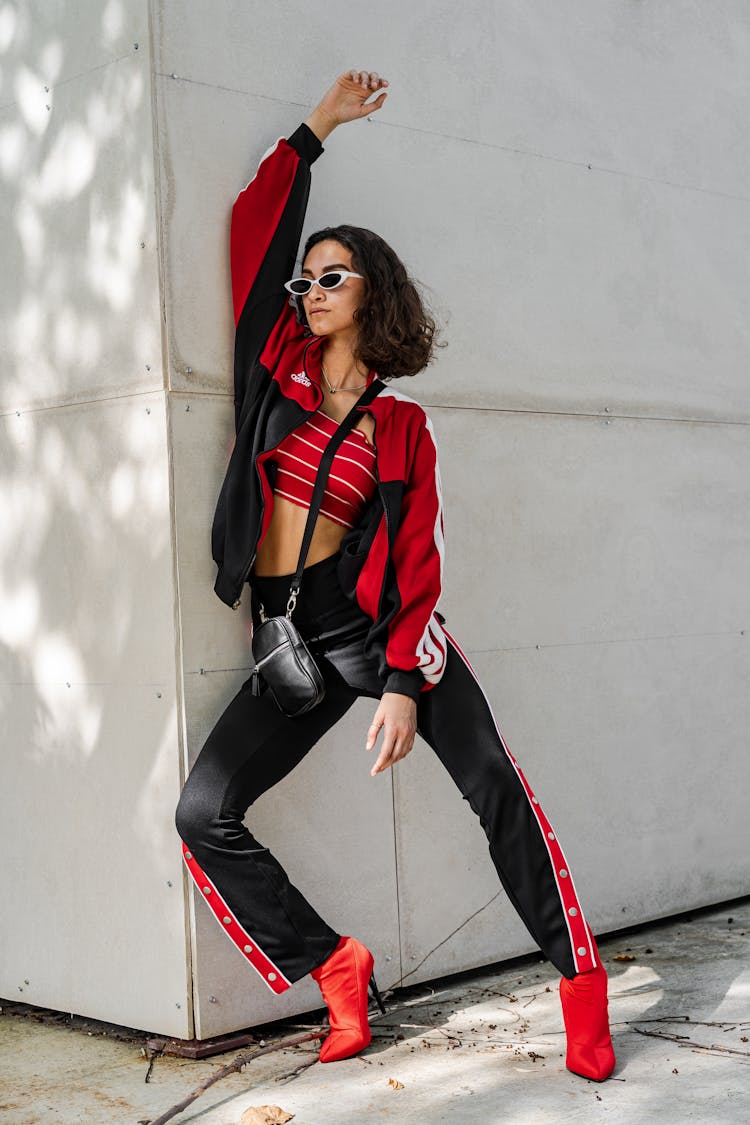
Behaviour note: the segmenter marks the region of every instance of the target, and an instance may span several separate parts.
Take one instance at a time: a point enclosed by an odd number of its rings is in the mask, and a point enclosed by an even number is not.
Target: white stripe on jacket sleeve
[[[439,560],[439,591],[423,633],[417,645],[416,652],[418,667],[428,682],[435,685],[441,678],[445,668],[447,649],[447,642],[440,622],[435,612],[442,591],[445,549],[444,540],[443,497],[435,434],[432,423],[419,402],[388,387],[380,392],[380,397],[390,397],[417,406],[423,415],[426,428],[433,446],[435,459],[434,484],[437,501],[436,517],[433,529],[433,540]]]

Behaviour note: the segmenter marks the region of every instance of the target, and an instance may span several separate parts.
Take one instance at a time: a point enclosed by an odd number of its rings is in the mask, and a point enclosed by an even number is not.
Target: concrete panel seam
[[[689,416],[665,416],[636,413],[613,413],[606,406],[602,412],[491,406],[487,405],[479,406],[468,404],[430,401],[428,392],[420,395],[420,403],[428,410],[445,410],[453,412],[461,411],[478,413],[529,416],[543,416],[569,418],[588,418],[607,421],[619,420],[628,421],[660,422],[705,425],[736,426],[750,426],[750,419],[746,420],[727,418],[713,418]],[[196,398],[233,400],[233,391],[215,391],[198,388],[194,390],[170,388],[169,393],[175,396],[182,396],[189,399]]]
[[[154,71],[154,76],[197,86],[261,100],[294,107],[304,110],[311,110],[315,107],[310,103],[301,103],[287,99],[262,94],[216,83],[212,83],[171,72]]]
[[[370,123],[380,127],[398,129],[420,135],[436,137],[440,139],[542,160],[612,176],[638,180],[648,183],[718,198],[750,203],[750,196],[736,193],[701,187],[687,183],[667,180],[638,173],[593,164],[583,160],[575,160],[501,144],[381,119],[372,119]],[[177,74],[157,71],[156,76],[225,92],[304,109],[311,109],[312,105],[274,97],[221,84],[208,82]]]
[[[0,417],[8,417],[54,411],[58,412],[63,410],[141,397],[147,398],[164,395],[164,387],[154,387],[141,391],[131,390],[120,393],[110,393],[88,398],[78,398],[70,400],[36,406],[25,406],[18,408],[0,409]]]
[[[534,650],[604,646],[614,644],[636,644],[651,641],[669,641],[680,639],[734,636],[744,636],[750,626],[746,626],[735,630],[710,631],[694,633],[678,633],[659,635],[633,637],[607,638],[599,640],[544,642],[522,645],[515,645],[483,649],[472,648],[471,655],[487,655]]]
[[[126,59],[134,58],[135,49],[125,54],[119,55],[106,62],[97,64],[91,68],[70,76],[58,82],[51,84],[48,88],[45,83],[45,89],[52,93],[66,85],[84,78],[93,73],[105,69]],[[0,111],[8,109],[16,106],[20,106],[20,102],[16,98],[8,102],[0,104]]]
[[[538,159],[628,179],[634,179],[654,184],[721,198],[726,198],[744,202],[750,202],[750,196],[713,189],[703,188],[687,183],[666,180],[637,173],[596,165],[583,160],[575,160],[477,139],[388,121],[381,119],[372,122],[381,127],[389,127],[419,134],[434,136],[444,140],[453,140],[480,147]]]
[[[399,873],[399,857],[397,824],[398,810],[397,812],[396,791],[397,777],[392,770],[390,779],[391,785],[391,806],[392,810],[394,865],[396,909],[396,927],[398,938],[399,972],[399,981],[404,980],[404,959],[401,912],[400,908],[401,900]]]
[[[476,917],[483,912],[504,893],[501,888],[486,902],[474,911],[467,917],[445,937],[429,950],[413,968],[407,973],[403,975],[399,981],[399,987],[403,986],[408,977],[416,973],[429,958],[457,934]]]
[[[616,414],[605,408],[606,413],[602,412],[551,410],[528,408],[519,408],[431,402],[425,394],[419,399],[425,408],[430,410],[467,411],[477,413],[518,415],[523,416],[533,416],[537,415],[554,417],[587,418],[609,421],[613,420],[655,422],[669,422],[706,425],[737,426],[750,426],[750,420],[670,416],[663,416],[643,414]]]
[[[167,430],[167,444],[170,532],[172,556],[173,607],[177,712],[177,753],[181,790],[188,774],[187,727],[182,610],[175,477],[173,421],[169,388],[171,381],[167,327],[167,303],[165,277],[165,249],[164,242],[165,220],[162,203],[163,198],[160,155],[159,112],[156,84],[153,78],[154,43],[155,39],[153,5],[149,0],[147,13],[148,31],[151,122],[152,128],[152,157],[156,232],[162,362]],[[189,1035],[196,1035],[196,1017],[199,1010],[195,964],[196,934],[190,881],[183,870],[183,915],[185,954],[185,992]],[[179,841],[175,829],[175,848]]]
[[[204,676],[212,674],[233,673],[246,671],[249,667],[249,661],[247,665],[243,665],[235,667],[221,668],[208,668],[202,667],[196,670],[186,670],[184,673],[185,676]]]
[[[157,273],[158,278],[163,386],[168,391],[171,387],[171,374],[168,336],[165,233],[167,222],[164,209],[165,194],[162,179],[161,145],[159,129],[159,102],[153,66],[149,65],[149,76],[152,144],[151,148],[156,229]],[[148,0],[148,23],[149,63],[156,58],[153,4]]]

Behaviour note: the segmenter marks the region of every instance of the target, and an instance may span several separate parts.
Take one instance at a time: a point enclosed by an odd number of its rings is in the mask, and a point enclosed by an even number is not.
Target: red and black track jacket
[[[301,324],[282,282],[293,276],[310,188],[310,166],[324,150],[317,136],[303,123],[289,139],[280,138],[262,159],[256,175],[236,199],[232,210],[230,256],[235,326],[234,379],[235,441],[217,504],[212,531],[212,555],[219,568],[214,589],[220,599],[235,609],[272,516],[276,446],[323,403],[320,386],[322,340]],[[377,657],[383,690],[408,694],[414,699],[439,681],[445,666],[446,642],[436,608],[441,591],[443,564],[443,515],[436,447],[432,425],[419,404],[387,386],[366,409],[374,419],[378,487],[359,524],[344,536],[338,572],[343,588],[374,621],[365,641],[365,653]],[[371,370],[367,385],[377,376]]]

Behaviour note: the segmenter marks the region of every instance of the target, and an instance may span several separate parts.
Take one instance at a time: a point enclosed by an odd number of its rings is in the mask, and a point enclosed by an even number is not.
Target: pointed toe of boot
[[[607,1035],[595,1043],[568,1038],[568,1049],[566,1053],[566,1066],[571,1073],[578,1074],[580,1078],[588,1078],[595,1082],[604,1082],[615,1069],[615,1054],[611,1038]]]
[[[329,1012],[330,1032],[322,1044],[319,1055],[320,1062],[331,1062],[356,1055],[370,1044],[371,1038],[368,1016],[368,984],[371,979],[374,960],[369,950],[355,938],[343,935],[335,949],[325,962],[310,974],[317,981]]]
[[[566,1068],[578,1076],[600,1082],[606,1080],[613,1072],[616,1061],[613,1048],[611,1044],[595,1048],[585,1044],[569,1044],[566,1056]]]
[[[319,1061],[323,1063],[332,1062],[355,1056],[369,1045],[371,1041],[371,1033],[368,1026],[367,1031],[359,1031],[355,1029],[332,1031],[322,1044],[319,1055]]]
[[[567,1040],[566,1067],[573,1073],[585,1078],[602,1082],[612,1073],[616,1061],[610,1035],[608,1016],[607,977],[592,935],[591,939],[596,955],[596,965],[594,969],[579,973],[572,978],[561,978],[559,992]]]

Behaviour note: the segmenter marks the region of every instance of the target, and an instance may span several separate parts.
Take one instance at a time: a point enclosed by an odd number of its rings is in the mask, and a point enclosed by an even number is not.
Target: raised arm
[[[238,419],[248,388],[249,375],[269,335],[279,319],[286,315],[292,324],[295,317],[282,283],[292,275],[305,215],[311,180],[310,166],[323,150],[319,138],[303,123],[288,139],[280,138],[264,155],[254,177],[238,196],[233,206],[230,237],[230,255],[234,316],[236,330],[234,376],[235,405]]]
[[[295,316],[282,285],[293,273],[306,211],[311,179],[310,167],[323,151],[322,142],[337,125],[362,117],[380,108],[386,96],[385,91],[371,104],[366,99],[388,83],[374,73],[350,71],[336,79],[316,108],[288,139],[279,138],[264,155],[254,177],[238,196],[231,211],[230,256],[235,330],[235,408],[238,421],[248,387],[249,374],[271,332],[282,317],[288,317],[290,330],[295,324]]]
[[[387,96],[384,89],[389,83],[375,72],[350,70],[338,78],[305,122],[322,142],[337,125],[364,117],[381,108]],[[367,99],[378,90],[382,91],[374,101],[368,103]]]

